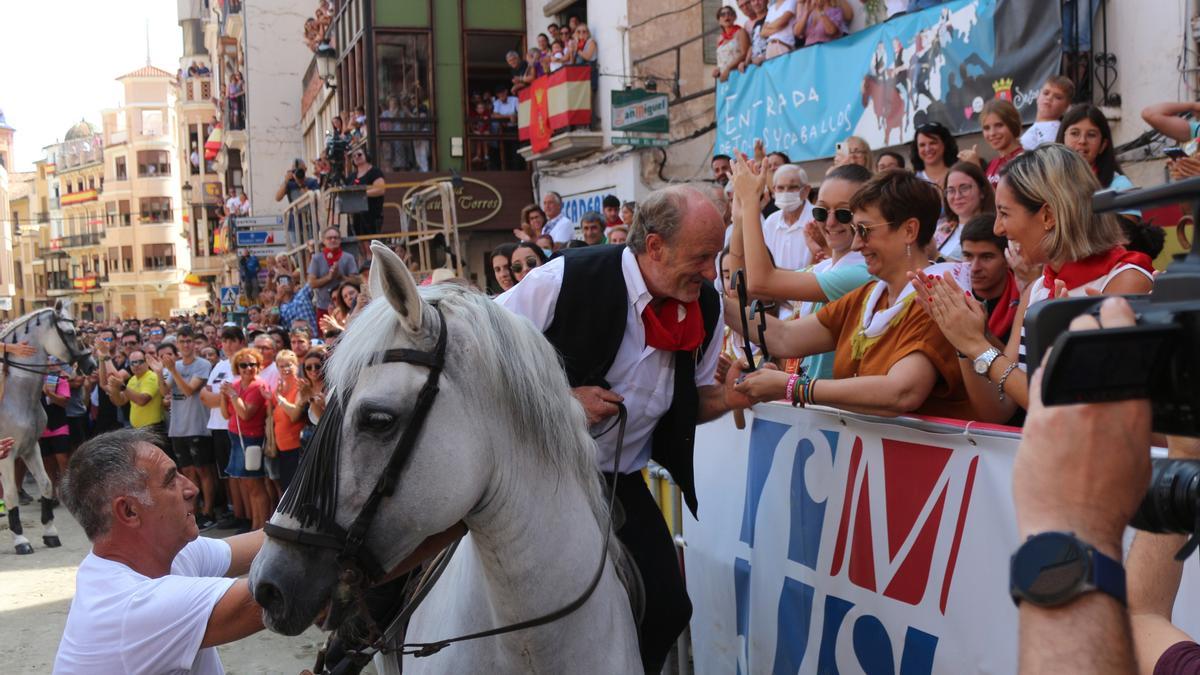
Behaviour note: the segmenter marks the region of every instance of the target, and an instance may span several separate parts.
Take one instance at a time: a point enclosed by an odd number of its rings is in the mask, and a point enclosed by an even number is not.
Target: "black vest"
[[[571,387],[590,386],[611,387],[604,378],[614,362],[623,338],[629,303],[621,263],[624,245],[603,245],[564,250],[564,276],[552,323],[544,334],[559,353]],[[696,367],[715,336],[720,308],[720,296],[710,283],[701,286],[700,303],[705,329],[705,337],[701,348],[695,352],[680,351],[675,354],[674,391],[670,407],[657,424],[652,436],[652,459],[669,471],[683,493],[685,502],[695,517],[698,507],[695,494],[693,460],[694,439],[699,409],[699,395],[694,380]]]

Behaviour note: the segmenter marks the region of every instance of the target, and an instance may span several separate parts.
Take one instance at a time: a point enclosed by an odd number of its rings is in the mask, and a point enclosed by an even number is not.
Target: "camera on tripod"
[[[330,173],[328,179],[329,186],[341,186],[344,182],[345,155],[350,145],[350,136],[331,132],[327,132],[326,153],[330,166]]]
[[[1193,237],[1191,250],[1154,280],[1152,293],[1147,296],[1126,296],[1137,318],[1134,326],[1068,332],[1069,323],[1084,312],[1098,314],[1101,297],[1085,297],[1047,301],[1030,308],[1025,318],[1028,362],[1035,368],[1049,349],[1042,380],[1042,401],[1046,406],[1139,399],[1150,399],[1153,431],[1169,435],[1200,437],[1200,364],[1197,359],[1200,348],[1200,237]],[[1197,530],[1197,506],[1200,502],[1200,461],[1154,459],[1152,483],[1132,525],[1148,531],[1190,533]],[[1155,187],[1096,193],[1092,207],[1096,213],[1191,201],[1194,221],[1200,221],[1200,177]]]

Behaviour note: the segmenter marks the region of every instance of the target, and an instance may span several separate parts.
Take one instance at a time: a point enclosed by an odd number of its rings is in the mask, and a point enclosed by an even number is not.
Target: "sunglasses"
[[[874,224],[867,224],[859,222],[850,225],[851,232],[864,243],[868,241],[870,236],[870,231],[876,228],[892,224],[889,222]]]
[[[515,273],[520,273],[526,269],[532,270],[539,266],[538,259],[531,257],[524,261],[523,265],[521,261],[513,261],[511,264],[511,270]]]
[[[304,370],[307,372],[316,372],[320,370],[323,364],[319,363],[306,363],[304,366]]]
[[[146,361],[144,360],[130,360],[129,363],[130,365],[135,366],[142,365],[146,363]]]
[[[120,344],[127,347],[136,346],[137,346],[138,342],[134,341],[125,341]]]
[[[244,362],[238,364],[238,370],[246,370],[260,367],[259,364],[252,362]]]
[[[853,219],[853,212],[848,209],[834,209],[833,214],[837,222],[844,224],[850,224]],[[817,207],[812,208],[812,213],[815,220],[819,222],[828,222],[828,218],[830,210],[824,207]]]

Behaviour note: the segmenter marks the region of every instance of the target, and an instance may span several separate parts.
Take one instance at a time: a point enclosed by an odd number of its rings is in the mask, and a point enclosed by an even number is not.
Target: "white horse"
[[[0,402],[0,437],[14,437],[14,451],[0,462],[0,477],[8,510],[8,518],[16,554],[32,554],[34,549],[23,533],[18,497],[19,489],[15,479],[15,461],[19,457],[36,479],[41,493],[41,522],[43,526],[43,542],[48,548],[62,545],[53,522],[52,483],[44,467],[38,442],[48,420],[40,402],[44,377],[49,367],[48,356],[52,355],[64,363],[75,363],[85,373],[94,372],[96,364],[89,351],[81,344],[68,306],[61,303],[54,308],[45,308],[33,311],[13,321],[0,335],[0,341],[10,344],[28,341],[36,350],[29,358],[6,354],[0,361],[5,366],[3,396]]]
[[[288,514],[282,503],[270,525],[317,537],[350,528],[400,444],[396,441],[415,418],[425,417],[391,493],[381,499],[362,546],[383,572],[397,570],[425,542],[463,523],[468,530],[443,575],[409,621],[406,642],[430,642],[546,616],[581,596],[597,571],[600,582],[578,609],[551,623],[497,636],[457,643],[428,658],[405,657],[404,673],[633,673],[642,671],[635,623],[626,589],[617,571],[623,560],[613,533],[606,558],[601,553],[610,519],[582,409],[572,396],[554,350],[528,321],[508,313],[480,293],[452,284],[418,289],[399,257],[376,243],[371,288],[373,300],[338,341],[326,375],[344,411],[325,418],[312,443],[289,496],[301,503]],[[354,593],[339,576],[338,548],[269,535],[253,564],[249,582],[270,629],[292,636],[301,632],[335,599]],[[405,349],[432,352],[443,330],[449,336],[438,392],[426,416],[413,408],[432,370],[423,365],[380,358],[386,350]],[[310,501],[297,486],[316,478],[321,465],[327,474],[330,527],[314,526],[296,513],[320,508],[320,497]],[[382,672],[397,672],[396,655],[376,660]],[[341,622],[334,610],[324,626]]]

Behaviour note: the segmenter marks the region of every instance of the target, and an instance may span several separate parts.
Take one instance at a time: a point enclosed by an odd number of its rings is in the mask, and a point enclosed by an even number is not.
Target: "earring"
[[[906,246],[906,257],[911,258],[911,243],[907,243]]]

